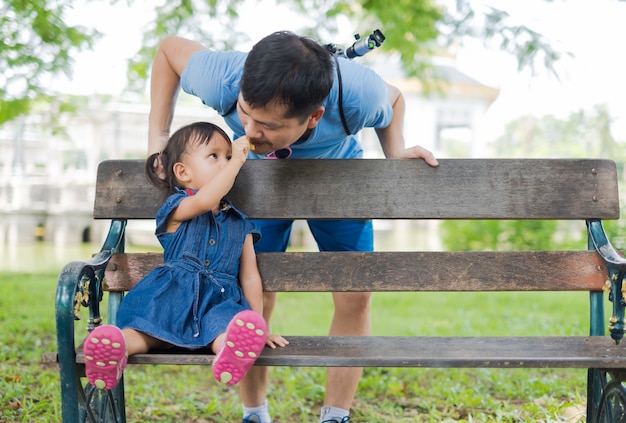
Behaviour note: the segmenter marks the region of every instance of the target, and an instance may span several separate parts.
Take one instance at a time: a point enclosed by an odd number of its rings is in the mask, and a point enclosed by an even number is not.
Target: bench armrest
[[[64,266],[58,278],[55,302],[58,362],[60,373],[64,421],[79,421],[78,408],[79,402],[84,405],[87,401],[81,386],[79,370],[76,365],[75,320],[80,320],[80,306],[89,308],[89,316],[88,331],[101,323],[100,306],[103,296],[102,286],[106,267],[114,253],[123,252],[126,223],[126,219],[116,219],[111,221],[109,232],[99,252],[90,259],[81,261],[73,261]]]
[[[606,289],[609,290],[609,299],[613,304],[613,311],[609,323],[609,329],[611,337],[618,345],[621,341],[625,332],[625,328],[624,309],[626,305],[623,289],[623,281],[626,270],[626,260],[615,249],[610,242],[600,220],[587,220],[588,233],[590,244],[600,256],[607,267],[608,273],[608,277]]]
[[[80,319],[80,306],[89,307],[89,317],[88,330],[92,330],[96,326],[101,323],[102,319],[100,313],[100,303],[102,299],[102,284],[104,280],[104,272],[111,257],[114,253],[123,251],[126,220],[112,220],[109,231],[100,251],[89,260],[73,261],[64,266],[59,275],[57,285],[55,303],[59,360],[64,356],[73,361],[75,352],[74,327],[74,321]]]

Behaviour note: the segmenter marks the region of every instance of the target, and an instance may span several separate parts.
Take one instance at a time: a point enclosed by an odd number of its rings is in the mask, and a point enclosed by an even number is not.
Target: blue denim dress
[[[172,194],[160,208],[156,217],[157,224],[156,235],[164,249],[164,265],[154,269],[134,287],[130,290],[120,305],[117,316],[117,326],[121,328],[131,328],[176,346],[193,349],[208,346],[217,336],[225,331],[228,324],[235,314],[250,307],[244,297],[238,281],[239,264],[245,237],[252,232],[255,242],[261,237],[255,226],[227,200],[223,200],[223,208],[216,214],[209,212],[182,223],[174,234],[165,232],[166,220],[168,216],[186,196],[195,194],[194,190],[187,189]]]

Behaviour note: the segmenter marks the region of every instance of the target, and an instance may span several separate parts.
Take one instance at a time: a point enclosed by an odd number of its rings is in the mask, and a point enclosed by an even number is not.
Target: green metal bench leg
[[[75,360],[74,317],[74,299],[76,287],[76,275],[85,264],[81,262],[73,262],[65,266],[59,277],[56,294],[56,315],[58,356],[60,371],[62,410],[62,419],[64,423],[79,423],[79,390],[82,390]]]
[[[56,301],[56,315],[58,356],[60,371],[62,406],[62,422],[67,423],[89,422],[94,423],[126,423],[123,382],[123,378],[116,388],[107,392],[98,390],[87,384],[84,389],[80,377],[83,372],[78,370],[80,366],[76,364],[74,324],[76,318],[74,307],[81,304],[75,304],[78,282],[82,278],[92,281],[96,281],[96,276],[84,262],[72,262],[64,267],[60,275],[57,286]],[[91,304],[94,300],[99,302],[97,289],[93,290],[93,284],[90,284],[90,309],[91,313],[89,325],[99,324],[100,319],[98,310]],[[113,295],[111,301],[115,308],[121,299]],[[96,309],[96,315],[92,314]]]
[[[626,374],[622,372],[616,372],[610,371],[604,372],[604,381],[606,382],[598,405],[597,412],[587,418],[587,422],[600,423],[626,423],[626,388],[624,385],[624,378]]]
[[[608,326],[611,338],[617,345],[623,340],[626,327],[626,321],[624,317],[626,301],[623,290],[623,281],[626,274],[626,260],[618,254],[609,241],[600,220],[587,220],[589,249],[594,250],[600,255],[608,270],[607,288],[609,292],[609,301],[613,302],[612,313]],[[588,369],[587,417],[587,422],[608,423],[626,422],[626,389],[624,385],[626,373],[617,371],[608,371],[600,369]],[[594,292],[590,294],[591,315],[591,336],[605,336],[605,327],[602,321],[604,317],[604,294],[600,292]]]

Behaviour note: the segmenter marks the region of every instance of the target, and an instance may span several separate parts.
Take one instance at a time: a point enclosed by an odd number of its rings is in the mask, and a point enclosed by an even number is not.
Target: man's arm
[[[405,148],[404,137],[403,133],[405,109],[405,103],[403,95],[397,87],[387,84],[389,95],[389,100],[392,106],[393,116],[390,124],[385,128],[376,128],[376,132],[380,141],[384,153],[387,158],[419,158],[424,159],[430,166],[437,166],[438,163],[432,152],[420,146],[416,146],[409,148]]]
[[[163,150],[170,135],[170,129],[180,84],[180,77],[185,68],[190,57],[198,51],[205,49],[200,43],[174,36],[163,39],[157,51],[152,67],[150,90],[151,109],[149,115],[148,142],[148,156]]]

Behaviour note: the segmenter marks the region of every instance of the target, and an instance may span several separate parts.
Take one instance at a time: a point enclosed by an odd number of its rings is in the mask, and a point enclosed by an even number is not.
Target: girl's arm
[[[249,147],[249,143],[246,137],[242,137],[232,142],[232,157],[220,171],[207,183],[200,188],[195,195],[187,197],[181,201],[179,205],[171,214],[168,219],[168,231],[174,231],[182,221],[185,221],[212,210],[217,213],[221,201],[231,189],[240,170],[246,160]]]
[[[239,276],[239,280],[244,296],[254,311],[263,315],[263,293],[262,280],[258,268],[253,243],[252,235],[248,234],[245,240],[240,261]]]

